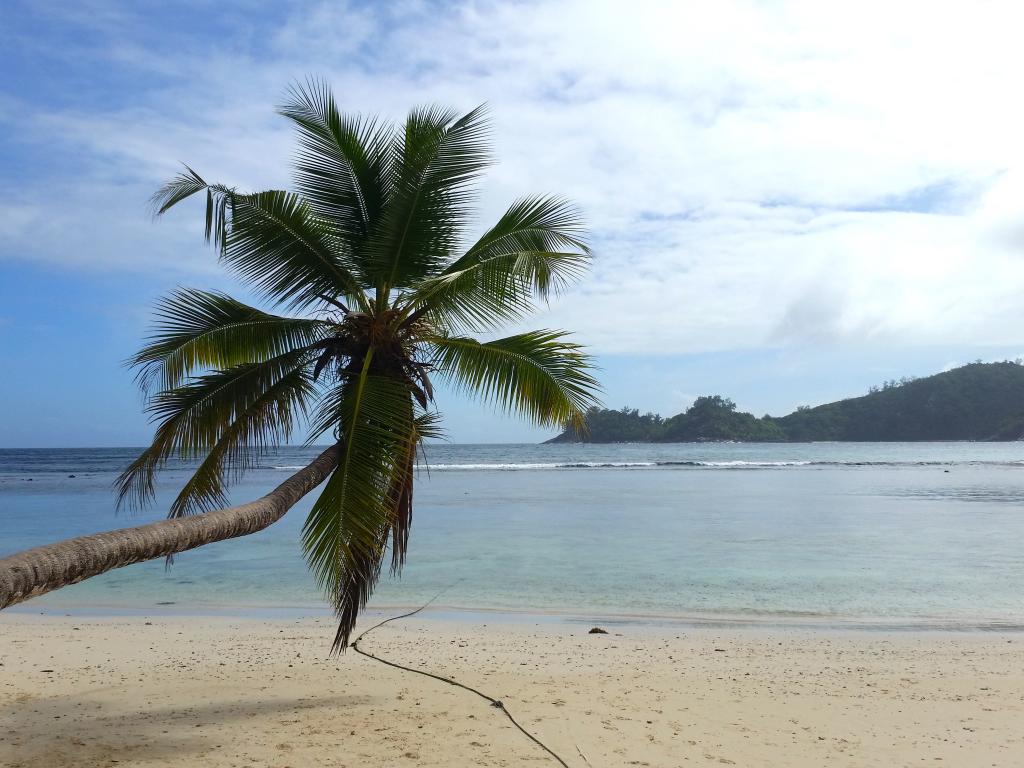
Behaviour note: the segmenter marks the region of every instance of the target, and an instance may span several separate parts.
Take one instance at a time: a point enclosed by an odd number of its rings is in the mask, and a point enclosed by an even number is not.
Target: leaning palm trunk
[[[253,533],[266,528],[280,519],[300,499],[326,479],[337,466],[341,448],[334,444],[315,460],[262,498],[242,505],[191,516],[165,520],[146,525],[76,538],[28,550],[0,559],[0,609],[120,567],[185,551],[207,544]]]

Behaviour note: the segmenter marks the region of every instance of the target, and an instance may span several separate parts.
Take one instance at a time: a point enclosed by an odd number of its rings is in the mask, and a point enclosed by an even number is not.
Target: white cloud
[[[23,140],[53,142],[84,157],[84,177],[69,183],[52,230],[30,257],[99,268],[172,263],[180,271],[209,263],[194,222],[181,214],[153,229],[143,211],[144,196],[183,159],[211,178],[251,187],[285,184],[291,136],[271,111],[290,81],[312,74],[326,77],[348,108],[399,118],[410,105],[434,100],[466,108],[486,100],[493,106],[497,155],[502,159],[481,193],[485,221],[518,193],[564,192],[582,204],[593,226],[598,256],[593,275],[538,322],[572,328],[599,352],[660,354],[773,346],[873,341],[897,344],[1019,343],[1024,327],[1019,298],[1024,280],[1024,108],[1010,87],[1024,60],[1016,35],[1024,18],[1017,3],[722,3],[632,2],[474,2],[447,7],[411,1],[387,6],[328,3],[295,6],[279,30],[240,30],[232,44],[195,38],[178,59],[125,38],[143,19],[105,14],[109,47],[92,52],[94,67],[130,65],[140,73],[140,90],[128,107],[60,112],[37,104],[3,111],[22,120]],[[49,185],[4,194],[9,208],[0,220],[8,258],[26,255],[17,245],[27,217],[52,204]],[[156,239],[166,239],[183,258],[172,259]],[[148,72],[160,83],[143,89]]]

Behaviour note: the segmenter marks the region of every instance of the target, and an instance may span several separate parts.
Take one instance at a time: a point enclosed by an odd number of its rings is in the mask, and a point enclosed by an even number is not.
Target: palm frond
[[[248,403],[222,431],[218,439],[171,505],[168,516],[174,518],[213,510],[228,505],[227,488],[255,463],[270,445],[278,445],[289,437],[292,432],[297,418],[307,416],[307,404],[315,391],[308,369],[298,368],[287,373]]]
[[[521,252],[572,252],[581,257],[590,257],[590,249],[584,237],[584,221],[578,208],[563,198],[552,196],[534,196],[517,199],[493,227],[481,236],[445,273],[456,273],[492,257]]]
[[[488,143],[489,129],[484,105],[459,118],[453,111],[433,107],[414,110],[408,117],[403,131],[394,139],[388,175],[388,200],[379,224],[366,242],[367,271],[379,286],[386,289],[411,285],[415,281],[440,271],[447,264],[468,216],[467,205],[471,196],[472,184],[491,161]]]
[[[423,281],[402,299],[411,319],[428,318],[435,327],[453,331],[485,332],[522,319],[536,311],[538,300],[542,300],[553,291],[559,291],[581,270],[587,259],[573,253],[521,252],[493,257],[460,271]]]
[[[184,170],[156,191],[150,200],[155,215],[159,216],[182,201],[200,192],[206,192],[205,237],[208,242],[212,240],[219,250],[223,245],[227,224],[227,208],[236,191],[224,185],[208,183],[191,168],[186,165]]]
[[[295,194],[275,190],[243,195],[235,195],[230,198],[227,233],[221,251],[221,259],[233,272],[252,284],[269,298],[296,307],[308,306],[324,296],[335,298],[350,297],[365,306],[364,292],[345,260],[348,254],[334,248],[328,228],[312,213],[301,197]]]
[[[328,87],[322,82],[310,81],[290,89],[288,100],[277,111],[294,122],[297,129],[300,149],[296,157],[295,176],[297,189],[318,216],[330,222],[347,247],[355,254],[360,249],[362,241],[378,222],[386,196],[385,175],[387,169],[390,129],[375,119],[366,119],[341,113]]]
[[[145,391],[158,381],[161,389],[168,390],[181,386],[192,373],[206,369],[226,369],[239,364],[261,362],[313,344],[323,339],[332,327],[330,323],[316,319],[284,317],[264,312],[221,293],[182,288],[176,290],[157,304],[155,324],[147,344],[127,362],[138,369],[137,379]]]
[[[311,378],[301,370],[310,365],[310,353],[304,350],[295,350],[261,362],[240,364],[227,369],[204,374],[179,387],[158,392],[149,399],[147,410],[158,424],[152,443],[116,480],[119,507],[141,508],[153,500],[155,474],[172,457],[186,459],[207,458],[211,452],[221,451],[224,459],[216,464],[222,469],[245,469],[248,461],[239,441],[231,441],[230,434],[244,435],[255,457],[265,448],[287,440],[293,428],[293,412],[304,411],[313,393]],[[225,482],[222,474],[216,478],[197,483],[189,495],[196,498],[220,499],[217,482]]]
[[[406,307],[418,316],[427,315],[440,327],[489,330],[503,323],[520,319],[534,310],[536,300],[547,301],[551,296],[560,292],[587,270],[591,259],[590,250],[582,236],[582,220],[577,210],[563,199],[550,197],[534,197],[517,200],[495,225],[460,257],[439,275],[421,282],[405,296]]]
[[[571,426],[583,428],[586,409],[597,403],[598,382],[591,374],[593,366],[590,356],[584,353],[581,346],[567,341],[567,335],[559,331],[541,330],[515,335],[484,343],[468,337],[438,336],[426,339],[434,349],[437,371],[463,390],[495,404],[505,411],[523,414],[539,425]]]
[[[369,374],[372,354],[367,357],[361,372],[343,384],[343,393],[333,401],[341,431],[339,465],[311,509],[303,530],[303,548],[316,580],[331,601],[339,620],[334,646],[336,651],[346,647],[357,618],[377,582],[388,539],[395,523],[397,505],[402,501],[393,494],[396,484],[403,484],[408,468],[405,457],[417,439],[411,394],[406,386],[390,377]]]
[[[332,298],[349,297],[363,308],[368,307],[360,282],[352,272],[347,249],[299,195],[277,190],[246,194],[223,185],[207,183],[194,171],[186,166],[186,170],[159,189],[151,199],[156,214],[160,215],[187,198],[202,191],[206,192],[205,232],[207,240],[213,242],[223,262],[236,274],[250,282],[270,299],[296,307],[306,306],[326,296]]]
[[[391,532],[391,546],[392,552],[391,575],[399,575],[404,564],[407,552],[412,520],[414,483],[417,450],[425,439],[436,439],[442,437],[443,433],[439,426],[441,417],[435,412],[426,411],[414,416],[412,437],[404,446],[404,454],[398,457],[397,471],[392,480],[392,484],[389,490],[389,498],[392,509]]]

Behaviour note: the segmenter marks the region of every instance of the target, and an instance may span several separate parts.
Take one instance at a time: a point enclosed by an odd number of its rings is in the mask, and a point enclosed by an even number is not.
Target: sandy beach
[[[763,766],[1020,766],[1024,760],[1024,638],[1018,634],[962,633],[847,633],[827,631],[610,627],[607,635],[587,634],[588,627],[570,624],[493,623],[485,625],[416,617],[375,630],[364,642],[365,649],[396,662],[450,676],[502,700],[510,713],[573,766],[647,766],[714,765]],[[0,616],[0,762],[4,766],[375,766],[501,766],[558,764],[511,725],[501,712],[467,691],[384,665],[351,652],[337,659],[328,655],[331,624],[327,618],[271,621],[205,618],[81,618],[14,614]]]

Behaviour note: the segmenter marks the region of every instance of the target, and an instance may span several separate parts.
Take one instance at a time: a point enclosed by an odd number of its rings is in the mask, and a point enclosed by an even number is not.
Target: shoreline
[[[1005,634],[1024,633],[1024,624],[999,620],[970,620],[946,617],[877,618],[799,615],[790,613],[770,614],[740,614],[718,613],[690,614],[652,614],[591,611],[567,612],[562,610],[485,608],[430,603],[418,614],[425,619],[460,624],[488,623],[558,625],[570,626],[600,623],[622,627],[680,629],[729,629],[759,631],[900,633]],[[6,615],[92,618],[96,619],[141,617],[250,620],[261,621],[331,618],[331,610],[323,605],[259,605],[234,603],[137,605],[98,603],[75,604],[42,602],[37,599],[13,606],[3,611]],[[382,618],[420,608],[422,604],[396,603],[384,605],[370,605],[364,611],[365,617]]]
[[[1024,745],[1024,639],[1013,633],[901,633],[606,626],[609,634],[589,634],[587,625],[490,623],[486,626],[416,616],[375,629],[360,646],[389,661],[443,675],[492,696],[573,768],[619,765],[796,768],[932,765],[1015,767]],[[0,764],[14,768],[124,765],[285,766],[482,766],[557,765],[486,702],[458,688],[351,653],[329,655],[335,627],[330,617],[279,620],[171,616],[94,618],[5,613],[0,614]],[[365,616],[358,632],[377,622]]]

